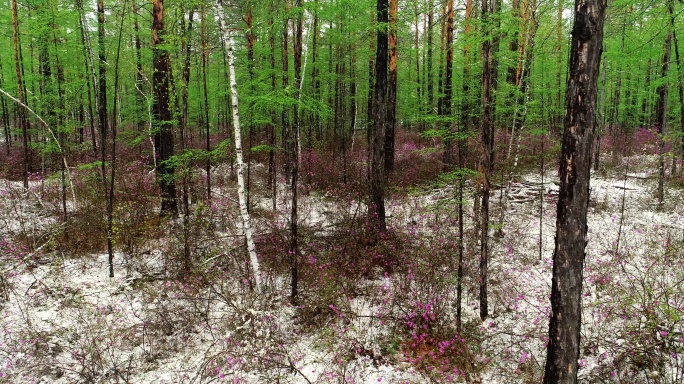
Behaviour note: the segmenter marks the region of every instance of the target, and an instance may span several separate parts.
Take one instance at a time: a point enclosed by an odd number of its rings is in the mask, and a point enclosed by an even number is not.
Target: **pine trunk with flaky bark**
[[[153,75],[152,80],[154,97],[153,108],[155,139],[155,148],[158,159],[156,172],[161,191],[161,204],[160,215],[176,215],[178,211],[176,197],[175,174],[175,167],[168,161],[174,154],[173,125],[170,102],[170,79],[171,73],[169,52],[159,47],[164,41],[165,30],[164,21],[165,12],[163,0],[153,0],[152,48],[153,52]]]
[[[242,225],[251,265],[254,282],[257,292],[261,292],[262,281],[259,262],[257,256],[255,244],[253,238],[253,231],[251,223],[251,216],[247,209],[247,205],[245,193],[245,165],[243,161],[243,156],[241,130],[239,115],[238,94],[234,60],[233,41],[228,29],[223,9],[220,0],[216,4],[216,8],[221,30],[226,46],[225,45],[228,62],[229,78],[231,93],[233,123],[238,185],[238,197],[242,220]]]
[[[583,269],[588,228],[587,223],[592,146],[596,119],[596,109],[597,87],[602,48],[606,0],[576,0],[569,67],[570,71],[566,92],[566,106],[560,168],[560,189],[557,207],[556,234],[554,254],[551,299],[551,314],[546,362],[543,383],[548,384],[577,382],[582,303]]]

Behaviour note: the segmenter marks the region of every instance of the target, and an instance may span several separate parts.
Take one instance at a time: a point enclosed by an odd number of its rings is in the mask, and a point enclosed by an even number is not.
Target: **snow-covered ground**
[[[52,233],[60,224],[36,193],[22,194],[19,183],[0,183],[0,299],[0,372],[0,383],[433,383],[538,383],[544,366],[558,185],[556,176],[548,172],[543,178],[538,174],[528,174],[494,192],[490,288],[490,319],[478,321],[476,244],[466,242],[467,276],[464,282],[464,330],[461,335],[438,333],[455,329],[455,264],[446,263],[434,270],[408,259],[408,273],[386,273],[355,280],[347,291],[326,292],[326,285],[303,287],[304,298],[297,308],[288,302],[289,282],[286,275],[270,274],[268,294],[254,295],[243,282],[239,262],[223,262],[240,243],[228,224],[220,229],[226,246],[200,260],[207,272],[183,280],[167,278],[168,238],[146,244],[138,255],[115,254],[115,278],[109,279],[106,253],[75,258],[52,250],[49,234],[28,248],[11,239],[21,233]],[[628,171],[593,176],[585,273],[580,382],[675,383],[684,381],[684,286],[684,218],[681,214],[684,196],[680,190],[668,187],[664,205],[659,208],[653,196],[655,185],[653,158],[625,159]],[[403,197],[389,203],[390,225],[409,232],[408,239],[436,236],[419,245],[444,242],[454,237],[455,188],[445,187]],[[326,234],[329,216],[363,214],[366,208],[350,205],[340,206],[327,197],[313,194],[300,200],[302,221]],[[311,255],[302,254],[304,268],[322,268]],[[466,227],[472,227],[472,196],[468,196]],[[446,247],[446,258],[456,258],[456,249]],[[272,221],[284,226],[286,218],[276,215]],[[266,197],[260,207],[265,211],[271,205]],[[263,218],[257,232],[268,231]],[[499,228],[504,236],[493,236]]]

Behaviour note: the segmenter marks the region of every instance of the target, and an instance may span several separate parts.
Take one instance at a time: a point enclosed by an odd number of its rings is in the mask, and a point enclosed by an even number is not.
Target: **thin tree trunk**
[[[384,144],[385,148],[384,172],[389,175],[394,169],[395,140],[397,101],[397,40],[398,26],[397,22],[398,4],[398,0],[389,0],[389,21],[388,30],[389,58],[389,71],[387,88],[387,113],[385,129],[385,140]]]
[[[665,142],[664,138],[667,122],[667,102],[669,90],[669,84],[667,80],[670,64],[672,40],[674,5],[673,0],[667,0],[667,7],[669,16],[664,50],[662,59],[661,84],[657,89],[656,118],[656,123],[659,145],[659,152],[658,171],[659,175],[656,196],[658,200],[659,207],[662,207],[664,199],[665,159]]]
[[[293,110],[294,124],[292,128],[288,139],[289,141],[290,156],[288,156],[290,163],[290,190],[291,194],[290,229],[289,248],[291,272],[291,293],[290,300],[293,305],[297,305],[298,293],[298,260],[299,256],[298,247],[298,194],[297,190],[298,184],[299,158],[299,148],[300,116],[298,102],[300,101],[301,93],[302,65],[303,23],[303,16],[301,12],[297,18],[295,29],[294,52],[294,83],[297,87],[296,100]],[[295,6],[301,9],[302,5],[302,0],[297,0]]]
[[[190,35],[192,31],[194,12],[194,6],[192,6],[188,12],[188,19],[187,30],[185,27],[185,18],[183,10],[181,10],[181,33],[182,37],[184,60],[182,71],[182,91],[181,95],[182,99],[181,121],[180,134],[180,148],[182,153],[186,151],[188,128],[188,89],[190,81],[190,60],[191,42]],[[182,220],[183,236],[183,253],[184,269],[187,275],[191,272],[192,264],[190,250],[190,213],[189,208],[189,174],[190,170],[189,165],[183,170],[182,181],[182,196],[183,216]]]
[[[253,23],[252,2],[248,1],[245,5],[247,7],[247,11],[245,15],[247,48],[247,63],[250,88],[251,93],[254,94],[253,84],[255,76],[254,71],[254,45],[256,40],[256,36],[253,31]],[[248,122],[247,126],[248,144],[246,159],[247,164],[246,187],[246,197],[248,210],[251,210],[251,175],[252,153],[251,149],[253,145],[255,131],[255,127],[253,123],[252,112],[253,106],[251,101],[248,101],[247,111],[249,111],[247,118]]]
[[[384,196],[386,179],[385,174],[385,127],[387,115],[388,37],[387,27],[389,19],[388,11],[389,5],[387,0],[377,0],[377,20],[380,27],[377,31],[377,44],[375,64],[375,78],[374,113],[375,111],[373,150],[372,154],[370,187],[371,193],[369,208],[369,213],[376,231],[382,233],[386,232],[386,220]]]
[[[271,193],[272,210],[276,212],[277,194],[277,181],[276,148],[277,143],[276,126],[276,113],[274,108],[271,113],[271,121],[269,125],[269,149],[268,172],[268,186],[270,187]],[[268,22],[269,30],[270,63],[271,71],[271,92],[276,93],[276,71],[275,48],[275,36],[273,18],[271,17]],[[315,65],[314,67],[314,75],[315,73]]]
[[[426,48],[427,54],[426,64],[427,70],[425,77],[427,92],[427,113],[432,115],[434,106],[434,93],[433,70],[433,37],[434,15],[434,0],[429,0],[428,4],[427,23],[427,27],[426,31],[427,37],[427,44]]]
[[[416,118],[419,119],[421,115],[422,109],[422,93],[421,89],[420,62],[420,45],[419,47],[420,39],[420,27],[419,29],[420,14],[418,10],[418,0],[414,0],[413,4],[414,8],[414,15],[415,19],[414,32],[415,33],[414,38],[415,62],[416,78],[416,98],[418,109],[416,112]]]
[[[21,103],[26,104],[25,97],[25,90],[22,75],[21,63],[19,53],[19,34],[18,23],[17,0],[11,0],[12,25],[13,29],[13,46],[15,67],[18,92],[18,98]],[[27,118],[23,108],[18,108],[17,113],[20,126],[22,130],[23,152],[23,186],[25,190],[28,190],[29,156]]]
[[[441,106],[440,110],[443,117],[451,116],[452,110],[452,95],[453,47],[454,19],[454,9],[453,0],[447,0],[446,9],[446,21],[445,30],[446,34],[445,43],[446,61],[444,71],[444,83],[443,88],[444,92],[442,97],[439,102]],[[446,167],[450,166],[452,162],[452,134],[451,123],[445,123],[446,135],[444,139],[444,145],[443,162]]]
[[[0,106],[2,114],[0,121],[1,123],[2,121],[5,144],[6,155],[9,156],[10,152],[11,142],[11,137],[9,128],[9,124],[10,124],[8,111],[5,99],[0,97]],[[0,61],[0,89],[4,87],[4,78],[2,64]]]
[[[206,15],[206,9],[204,3],[202,6],[201,22],[202,56],[202,82],[204,102],[203,106],[205,130],[205,150],[207,154],[205,165],[206,179],[206,186],[207,200],[211,201],[212,197],[211,188],[211,151],[210,134],[209,113],[208,98],[207,75],[207,63],[209,54],[209,50],[207,46]]]
[[[371,54],[369,58],[369,71],[368,76],[369,82],[368,87],[366,123],[367,123],[366,135],[367,145],[367,176],[370,183],[371,175],[373,151],[373,141],[375,129],[375,62],[376,40],[375,19],[376,17],[375,12],[371,12],[370,50]]]
[[[126,13],[122,11],[118,36],[118,41],[115,61],[114,66],[115,73],[114,78],[114,94],[112,112],[113,117],[111,131],[112,140],[111,143],[111,155],[110,176],[108,190],[106,194],[107,198],[107,248],[109,264],[109,277],[113,279],[114,275],[113,262],[114,257],[113,248],[113,233],[114,229],[113,222],[114,200],[114,191],[116,171],[116,160],[117,116],[117,108],[119,80],[119,62],[123,30],[124,24],[124,20]],[[102,147],[106,146],[106,140],[102,140]],[[122,9],[126,9],[126,0]]]
[[[91,89],[94,94],[95,108],[99,112],[99,100],[97,84],[97,80],[95,72],[95,67],[93,61],[93,53],[88,32],[87,20],[86,18],[82,0],[76,0],[76,4],[79,14],[79,24],[81,37],[81,41],[83,46],[84,66],[87,78],[87,93],[88,101],[89,121],[90,133],[92,145],[92,150],[97,154],[97,147],[95,127],[94,121],[95,122],[93,106],[93,96],[91,93]]]
[[[480,287],[479,296],[481,321],[488,317],[488,301],[487,294],[489,247],[488,241],[489,215],[490,179],[493,170],[494,154],[494,93],[496,89],[496,65],[494,55],[494,46],[497,41],[494,35],[498,33],[493,26],[492,16],[498,11],[495,0],[482,0],[482,18],[485,31],[485,39],[482,46],[483,66],[482,82],[483,86],[483,103],[484,109],[482,125],[482,132],[483,152],[481,164],[482,190],[481,214],[480,257]]]
[[[559,200],[557,206],[556,237],[553,261],[553,273],[551,295],[551,314],[546,362],[543,383],[548,384],[577,382],[582,304],[583,269],[587,236],[587,221],[592,147],[596,116],[597,87],[603,40],[603,29],[606,5],[605,0],[576,0],[573,33],[569,66],[570,74],[566,90],[566,110],[561,155]]]
[[[675,29],[673,31],[673,42],[675,50],[675,56],[678,73],[677,79],[678,83],[678,92],[680,107],[680,129],[679,129],[681,137],[680,139],[680,143],[682,151],[682,157],[684,157],[684,82],[683,80],[684,74],[682,73],[683,69],[681,64],[678,46],[678,42]]]
[[[238,196],[242,220],[242,225],[245,238],[250,259],[253,277],[257,292],[261,292],[262,281],[259,262],[253,237],[253,232],[250,213],[248,212],[245,191],[244,165],[243,158],[241,131],[238,108],[238,93],[235,69],[233,48],[234,44],[226,23],[224,11],[220,1],[216,1],[216,8],[221,30],[226,46],[230,83],[233,120],[233,124],[238,184]]]

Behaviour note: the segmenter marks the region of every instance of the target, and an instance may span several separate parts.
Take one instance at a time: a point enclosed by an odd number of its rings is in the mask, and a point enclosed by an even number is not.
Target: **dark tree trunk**
[[[203,121],[205,125],[204,129],[205,135],[205,149],[207,156],[205,164],[206,180],[206,186],[207,200],[211,201],[212,197],[211,188],[211,149],[210,134],[209,113],[208,98],[207,75],[207,64],[209,53],[207,45],[206,16],[206,10],[205,5],[202,6],[201,23],[201,33],[202,55],[202,76],[203,98],[203,108],[204,116]],[[224,55],[225,57],[225,49],[223,49]]]
[[[18,22],[17,1],[15,0],[11,0],[11,6],[13,33],[13,49],[17,84],[18,94],[18,98],[20,102],[26,105],[24,84],[22,78],[22,74],[21,61],[19,51],[19,35]],[[22,131],[23,153],[23,185],[24,189],[28,190],[29,156],[28,130],[26,113],[23,107],[19,107],[17,110],[18,120]]]
[[[92,93],[94,93],[97,99],[97,88],[95,82],[94,68],[91,66],[92,54],[88,32],[86,29],[85,20],[85,12],[84,12],[82,0],[76,0],[76,6],[79,13],[79,24],[82,46],[83,44],[84,68],[87,80],[87,101],[89,117],[89,124],[92,146],[92,150],[97,154],[96,137],[94,120],[93,99]]]
[[[146,102],[143,90],[144,88],[144,71],[141,52],[142,48],[142,43],[140,37],[137,10],[135,0],[132,4],[133,9],[135,41],[136,63],[136,74],[135,78],[136,84],[136,98],[139,108],[146,106]],[[137,129],[140,135],[143,135],[145,127],[145,120],[139,116],[136,118],[137,124]]]
[[[181,22],[182,48],[184,56],[183,60],[181,92],[182,101],[180,132],[180,149],[183,154],[186,150],[188,130],[189,109],[188,102],[189,95],[188,90],[190,80],[191,36],[193,24],[194,12],[194,6],[188,12],[188,21],[186,29],[184,10],[180,12]],[[184,270],[187,275],[192,271],[192,261],[190,249],[190,234],[189,179],[190,170],[189,165],[185,165],[186,169],[182,171],[182,195],[181,199],[182,205],[183,251]]]
[[[298,180],[299,160],[298,156],[299,150],[298,145],[299,141],[300,119],[298,104],[295,102],[293,111],[294,123],[289,136],[290,144],[289,146],[290,154],[289,158],[291,162],[290,171],[291,206],[290,217],[290,234],[288,250],[291,258],[291,302],[296,305],[298,296],[298,198],[297,194]],[[303,13],[298,14],[295,31],[294,52],[294,81],[297,101],[301,97],[299,85],[301,81],[302,75],[301,71],[302,67],[303,27]],[[297,0],[296,7],[301,10],[303,0]]]
[[[366,120],[367,159],[367,176],[370,183],[371,177],[372,162],[373,152],[373,141],[375,129],[375,94],[374,90],[375,78],[375,53],[376,49],[375,12],[371,12],[371,19],[370,47],[369,51],[373,53],[369,56],[368,77],[369,80],[367,102]]]
[[[156,173],[161,190],[161,204],[160,215],[176,215],[178,211],[176,197],[175,174],[175,166],[168,161],[174,154],[173,125],[173,119],[170,108],[170,59],[168,51],[158,48],[164,41],[164,0],[153,0],[152,46],[153,50],[153,91],[154,95],[153,112],[156,152],[158,157]]]
[[[443,117],[447,117],[451,116],[452,110],[452,86],[453,54],[454,11],[453,0],[447,0],[446,17],[445,33],[446,31],[445,43],[446,61],[444,69],[443,95],[440,100],[440,110]],[[444,140],[444,145],[443,162],[447,168],[452,162],[452,139],[451,122],[445,123],[446,136]]]
[[[673,42],[675,50],[675,58],[677,67],[678,75],[677,79],[678,81],[678,92],[680,107],[680,129],[679,129],[681,137],[680,142],[682,152],[682,156],[684,159],[684,83],[683,79],[684,75],[682,72],[683,70],[680,59],[677,36],[675,31],[673,29]]]
[[[370,188],[371,196],[369,208],[369,213],[376,230],[380,232],[386,232],[386,221],[384,197],[385,187],[385,128],[387,113],[388,39],[387,25],[389,20],[388,10],[389,6],[388,0],[377,0],[377,17],[378,25],[383,26],[377,29],[377,39],[375,65],[374,124],[373,145],[370,180]]]
[[[587,223],[592,146],[596,119],[596,108],[597,87],[603,39],[603,29],[606,5],[605,0],[576,0],[569,67],[570,71],[566,92],[566,106],[560,168],[560,190],[557,208],[556,235],[553,263],[551,302],[551,314],[546,363],[543,382],[549,384],[577,382],[581,319],[581,303],[583,280],[583,269],[588,228]]]
[[[665,158],[665,142],[664,137],[667,121],[667,102],[669,90],[669,85],[667,81],[667,77],[670,65],[672,38],[672,25],[674,9],[674,5],[673,0],[668,0],[667,4],[668,12],[668,24],[663,54],[661,64],[661,83],[658,87],[657,91],[656,112],[655,118],[659,144],[659,153],[658,170],[659,176],[656,197],[661,208],[664,200]]]
[[[3,125],[3,129],[5,144],[6,155],[9,156],[11,144],[11,140],[9,126],[9,117],[7,105],[4,97],[0,97],[0,107],[2,115],[1,116],[0,121]],[[4,78],[2,65],[0,62],[0,89],[4,87]]]
[[[389,68],[387,98],[387,111],[385,139],[385,156],[384,169],[386,174],[392,173],[394,167],[395,137],[396,123],[397,81],[397,22],[398,0],[389,0]]]
[[[492,17],[497,11],[496,0],[482,0],[482,18],[485,31],[485,39],[482,46],[483,66],[482,84],[483,88],[483,106],[482,133],[483,152],[481,161],[482,195],[480,217],[481,226],[480,243],[480,289],[479,293],[480,311],[480,317],[483,321],[488,315],[488,300],[487,296],[489,245],[488,240],[489,216],[490,178],[493,170],[494,154],[494,94],[496,90],[496,64],[494,54],[495,46],[498,41],[496,37],[497,32]]]
[[[427,28],[425,33],[427,34],[427,44],[426,49],[427,53],[426,64],[423,66],[427,68],[427,70],[425,77],[427,92],[427,114],[432,114],[434,106],[434,93],[433,70],[433,37],[434,15],[434,0],[429,0],[428,4],[427,23]]]
[[[461,125],[460,132],[462,136],[470,132],[472,124],[472,105],[470,93],[472,77],[470,71],[471,62],[470,53],[471,47],[469,41],[472,34],[472,21],[474,8],[473,4],[473,0],[466,0],[464,27],[464,38],[466,41],[463,51],[463,58],[464,62],[462,75],[463,79],[462,91],[463,93],[461,104]],[[467,141],[465,138],[461,149],[467,150]]]
[[[277,178],[276,153],[275,149],[277,144],[276,125],[276,113],[274,109],[271,113],[271,122],[269,125],[269,147],[268,174],[268,182],[271,192],[272,210],[276,211],[277,193]],[[276,91],[276,71],[275,48],[275,35],[273,25],[273,18],[269,18],[269,42],[270,52],[271,82],[271,91],[275,93]]]

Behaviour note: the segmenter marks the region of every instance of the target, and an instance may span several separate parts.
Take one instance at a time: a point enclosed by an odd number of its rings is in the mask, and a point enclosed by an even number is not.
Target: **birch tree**
[[[233,39],[229,31],[225,18],[225,14],[220,0],[216,2],[217,15],[220,23],[221,32],[226,43],[225,48],[228,61],[230,89],[231,94],[236,162],[238,185],[238,196],[240,209],[242,220],[243,233],[246,241],[255,285],[257,292],[261,292],[261,280],[260,267],[256,252],[250,213],[248,213],[245,186],[245,166],[243,158],[241,131],[238,108],[238,94],[234,60]]]

